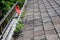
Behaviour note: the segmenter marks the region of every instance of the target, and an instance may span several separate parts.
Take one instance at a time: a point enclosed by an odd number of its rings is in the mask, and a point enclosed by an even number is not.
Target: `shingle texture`
[[[58,0],[29,0],[28,4],[27,5],[26,13],[25,20],[25,28],[23,32],[23,37],[24,35],[23,39],[20,38],[20,36],[17,40],[60,40],[59,37],[60,39],[60,1]]]

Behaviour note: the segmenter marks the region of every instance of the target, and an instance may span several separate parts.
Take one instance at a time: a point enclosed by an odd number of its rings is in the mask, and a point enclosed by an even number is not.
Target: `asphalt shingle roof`
[[[26,15],[25,20],[26,18],[25,23],[25,29],[23,33],[24,37],[23,38],[19,38],[16,40],[60,40],[60,1],[58,0],[29,0],[28,5],[27,3]]]

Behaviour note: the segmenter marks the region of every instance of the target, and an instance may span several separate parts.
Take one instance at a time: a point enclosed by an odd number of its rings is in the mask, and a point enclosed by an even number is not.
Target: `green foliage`
[[[21,18],[18,20],[17,18],[18,22],[18,25],[17,23],[16,30],[13,32],[17,33],[21,30],[25,28],[23,23],[22,22],[23,19]],[[23,18],[25,15],[25,10],[24,10],[21,15]]]
[[[19,5],[20,9],[22,8],[23,4],[21,4]]]
[[[0,20],[1,18],[1,17],[5,15],[8,10],[17,2],[25,2],[25,0],[0,0],[0,7],[1,13],[0,11],[1,16],[0,14]],[[21,8],[23,4],[22,4],[18,6],[20,6],[20,8]]]
[[[23,11],[21,15],[22,16],[24,17],[25,15],[25,11]]]
[[[21,30],[19,29],[23,29],[24,25],[21,23],[22,24],[18,23],[16,29]]]
[[[18,30],[13,31],[16,33],[17,33],[20,31]]]
[[[16,0],[19,2],[25,2],[25,0]]]
[[[14,32],[18,33],[20,30],[24,28],[24,24],[22,23],[18,23],[16,27],[16,30]]]

